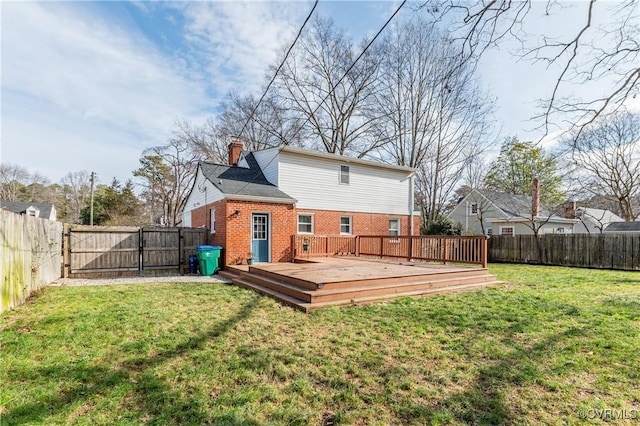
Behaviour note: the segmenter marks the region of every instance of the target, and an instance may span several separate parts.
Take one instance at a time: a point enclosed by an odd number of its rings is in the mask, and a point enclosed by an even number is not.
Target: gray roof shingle
[[[532,209],[532,196],[517,195],[489,190],[478,191],[499,208],[504,211],[507,215],[515,217],[530,217]],[[550,209],[541,203],[540,208],[540,216],[550,216]]]
[[[276,186],[272,184],[266,179],[252,153],[245,156],[249,168],[215,164],[204,162],[200,163],[201,170],[206,178],[218,189],[225,195],[238,195],[250,197],[261,197],[295,201],[292,197],[282,191]]]
[[[630,222],[614,222],[609,224],[604,230],[604,232],[640,232],[640,221],[632,221]]]
[[[40,210],[40,217],[46,218],[50,217],[53,206],[53,204],[49,203],[20,202],[6,201],[0,201],[0,208],[16,213],[23,214],[25,213],[27,208],[34,206]]]

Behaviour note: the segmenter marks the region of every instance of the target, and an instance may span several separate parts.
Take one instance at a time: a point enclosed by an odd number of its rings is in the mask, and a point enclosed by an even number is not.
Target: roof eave
[[[313,151],[289,146],[283,146],[279,148],[280,152],[289,152],[289,153],[338,161],[345,163],[350,163],[373,167],[388,169],[405,172],[410,175],[415,174],[415,169],[411,167],[390,164],[350,157],[317,151]]]
[[[265,202],[268,203],[291,204],[296,204],[297,200],[289,198],[283,198],[262,196],[258,196],[239,194],[224,194],[224,198],[228,200],[243,201]]]

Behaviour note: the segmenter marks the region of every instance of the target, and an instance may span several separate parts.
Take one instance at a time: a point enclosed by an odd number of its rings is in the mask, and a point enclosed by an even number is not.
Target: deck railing
[[[344,236],[295,235],[292,238],[293,253],[295,258],[341,255],[372,256],[383,258],[399,258],[432,261],[446,263],[452,262],[459,263],[479,264],[483,267],[487,267],[487,238],[483,236]]]

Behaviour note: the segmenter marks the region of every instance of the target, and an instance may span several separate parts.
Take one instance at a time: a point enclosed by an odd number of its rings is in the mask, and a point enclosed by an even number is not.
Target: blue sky
[[[312,5],[310,1],[264,2],[201,1],[197,2],[4,2],[0,3],[2,31],[1,144],[0,161],[23,165],[31,172],[39,172],[55,182],[70,171],[87,170],[96,172],[101,183],[109,183],[114,176],[122,180],[130,178],[144,149],[165,143],[176,119],[186,119],[198,124],[216,114],[228,90],[257,92],[264,81],[267,68],[275,62],[276,50],[290,43]],[[557,70],[516,61],[508,54],[511,44],[487,55],[479,70],[483,85],[498,98],[495,118],[502,136],[517,134],[522,138],[536,139],[540,134],[528,120],[536,111],[536,99],[547,95]],[[359,1],[345,2],[321,0],[316,13],[331,17],[358,40],[365,34],[375,34],[399,3],[390,1],[371,2]],[[571,28],[582,4],[578,3],[563,16],[545,17],[542,8],[534,13],[538,20],[531,20],[532,28],[565,30]],[[400,14],[410,15],[411,7],[406,7]]]

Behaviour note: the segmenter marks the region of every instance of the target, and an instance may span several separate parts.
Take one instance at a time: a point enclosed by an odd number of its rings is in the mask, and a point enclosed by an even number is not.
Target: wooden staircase
[[[425,268],[405,266],[408,272],[388,271],[386,266],[384,273],[376,274],[375,271],[364,276],[356,274],[349,274],[348,268],[340,264],[342,273],[332,276],[321,269],[306,271],[302,268],[310,268],[309,264],[261,264],[249,266],[245,265],[228,266],[219,275],[231,280],[234,284],[254,290],[277,299],[284,303],[307,312],[329,306],[344,306],[362,304],[406,296],[428,296],[482,288],[498,284],[495,275],[490,275],[486,268]],[[297,265],[292,268],[285,265]],[[377,262],[367,262],[373,264]]]

